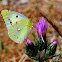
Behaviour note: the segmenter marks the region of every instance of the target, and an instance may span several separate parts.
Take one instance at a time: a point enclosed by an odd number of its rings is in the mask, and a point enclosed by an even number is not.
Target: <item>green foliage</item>
[[[50,8],[53,8],[54,5],[51,3],[50,4]]]
[[[37,51],[36,46],[35,48],[34,44],[30,45],[29,44],[26,48],[26,53],[31,59],[35,59],[36,56],[38,52]]]
[[[45,49],[46,46],[47,48],[47,41],[43,42],[41,38],[37,38],[35,41],[35,45],[39,51],[41,51]]]
[[[5,53],[7,54],[8,53],[8,49],[6,47],[5,49]]]
[[[1,3],[2,0],[0,0]]]
[[[4,50],[4,42],[1,42],[1,49]],[[7,54],[8,53],[8,49],[6,47],[5,49],[5,53]]]
[[[55,54],[56,49],[57,45],[55,45],[49,44],[47,47],[46,51],[46,55],[50,56]]]
[[[0,62],[2,61],[1,57],[0,59]]]
[[[4,48],[4,44],[5,43],[1,42],[1,47],[2,51]]]
[[[38,9],[38,5],[36,3],[35,6],[34,6],[36,10]]]

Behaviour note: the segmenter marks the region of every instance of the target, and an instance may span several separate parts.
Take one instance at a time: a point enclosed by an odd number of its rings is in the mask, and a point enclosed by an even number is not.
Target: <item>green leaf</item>
[[[6,47],[5,49],[5,53],[7,54],[8,53],[8,49]]]
[[[0,0],[1,1],[3,0]]]
[[[1,42],[1,47],[2,51],[4,48],[4,44],[5,43]]]
[[[38,5],[36,3],[35,5],[35,9],[37,10],[38,9]]]
[[[54,5],[51,3],[50,4],[50,8],[53,8]]]

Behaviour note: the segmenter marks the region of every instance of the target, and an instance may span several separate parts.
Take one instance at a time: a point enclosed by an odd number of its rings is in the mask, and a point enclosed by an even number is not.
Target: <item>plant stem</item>
[[[62,55],[61,52],[59,55],[55,55],[50,57],[51,58],[47,57],[42,57],[40,58],[40,62],[46,61],[46,60],[54,58],[52,57],[57,57]]]

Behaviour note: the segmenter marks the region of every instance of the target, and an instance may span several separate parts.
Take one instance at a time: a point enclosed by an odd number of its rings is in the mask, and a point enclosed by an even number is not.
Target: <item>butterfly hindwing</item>
[[[18,21],[16,25],[16,23],[10,27],[9,31],[8,32],[9,35],[11,39],[17,42],[18,43],[22,43],[27,36],[30,31],[31,25],[32,27],[32,22],[29,20],[21,20],[23,21]]]

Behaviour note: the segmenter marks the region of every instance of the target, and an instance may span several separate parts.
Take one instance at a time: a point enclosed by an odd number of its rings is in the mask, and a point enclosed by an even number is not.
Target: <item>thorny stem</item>
[[[53,57],[57,57],[62,55],[61,52],[59,55],[55,55],[47,59],[52,59]]]
[[[61,53],[58,55],[54,55],[49,58],[50,57],[46,58],[43,58],[45,59],[41,60],[42,56],[40,59],[40,62],[42,61],[46,61],[48,59],[52,59],[53,57],[57,57],[62,55]]]

